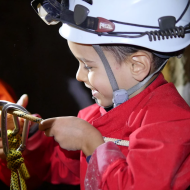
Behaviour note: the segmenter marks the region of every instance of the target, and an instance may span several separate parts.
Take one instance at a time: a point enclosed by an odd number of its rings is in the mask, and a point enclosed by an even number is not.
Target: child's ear
[[[132,75],[135,80],[140,81],[141,81],[150,73],[151,69],[151,64],[152,58],[150,53],[148,52],[143,51],[139,51],[135,53],[130,56],[130,70]]]

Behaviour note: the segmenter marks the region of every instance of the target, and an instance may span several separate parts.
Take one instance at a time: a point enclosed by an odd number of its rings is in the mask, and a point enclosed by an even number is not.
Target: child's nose
[[[83,82],[87,81],[88,77],[87,78],[88,71],[81,65],[80,65],[76,74],[76,79],[81,82]]]

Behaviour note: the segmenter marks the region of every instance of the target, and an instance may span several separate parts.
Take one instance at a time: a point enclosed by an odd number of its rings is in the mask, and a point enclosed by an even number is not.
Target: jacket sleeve
[[[94,189],[93,190],[99,189],[106,190],[127,190],[131,189],[136,190],[142,189],[143,190],[157,190],[164,189],[168,190],[171,189],[180,190],[187,189],[190,184],[190,127],[189,129],[190,120],[182,120],[178,121],[173,121],[154,124],[143,126],[130,135],[130,143],[127,155],[123,155],[119,148],[113,142],[109,142],[99,146],[93,154],[90,160],[87,171],[85,181],[86,190]]]
[[[25,161],[28,167],[31,174],[37,176],[40,180],[41,181],[47,181],[54,184],[59,184],[63,183],[72,184],[74,185],[79,184],[79,163],[80,153],[76,151],[69,151],[61,149],[58,144],[54,141],[53,137],[46,137],[43,132],[39,131],[29,139],[27,146],[27,148],[24,154]]]

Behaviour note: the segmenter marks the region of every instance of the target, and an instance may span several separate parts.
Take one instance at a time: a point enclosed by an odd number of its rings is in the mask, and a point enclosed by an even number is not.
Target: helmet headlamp
[[[118,3],[118,1],[102,0],[77,0],[61,0],[60,4],[58,0],[33,0],[32,5],[35,10],[42,19],[49,24],[61,21],[63,24],[59,31],[62,37],[73,42],[85,44],[91,44],[101,59],[113,90],[113,103],[115,107],[127,100],[128,100],[129,96],[138,90],[143,86],[157,73],[163,68],[169,58],[173,56],[178,56],[185,47],[190,44],[190,22],[189,18],[190,14],[190,0],[183,0],[177,1],[169,0],[165,2],[162,0],[149,1],[143,0],[139,1],[133,0],[130,1],[122,0]],[[96,44],[127,44],[134,45],[150,49],[153,54],[164,59],[166,59],[158,69],[136,85],[126,91],[126,90],[119,89],[117,82],[101,47]],[[147,25],[143,23],[148,23]]]
[[[47,24],[51,25],[59,22],[66,23],[74,27],[87,32],[96,34],[100,36],[110,36],[126,38],[138,38],[142,37],[146,35],[148,36],[150,41],[154,41],[163,39],[167,39],[175,37],[184,37],[185,33],[190,33],[190,23],[184,27],[180,26],[181,27],[176,27],[176,23],[181,19],[189,7],[190,1],[189,1],[183,12],[177,20],[172,16],[165,16],[158,19],[158,26],[152,26],[142,25],[131,23],[126,23],[114,20],[107,20],[106,18],[98,17],[94,17],[88,16],[89,12],[90,12],[88,8],[82,5],[77,4],[74,9],[74,11],[68,10],[69,4],[69,0],[64,0],[60,3],[56,0],[33,0],[31,4],[34,9],[38,14]],[[129,25],[137,27],[142,27],[147,28],[158,29],[153,31],[139,32],[123,32],[115,31],[115,23],[125,25]],[[44,10],[47,13],[44,17]]]
[[[36,13],[40,16],[45,23],[49,25],[52,25],[59,22],[66,23],[74,27],[90,32],[99,34],[106,32],[110,32],[114,31],[115,27],[114,23],[104,18],[99,17],[97,18],[88,16],[89,10],[89,9],[84,6],[80,5],[76,5],[74,11],[70,11],[65,4],[62,4],[55,0],[32,0],[31,4]]]

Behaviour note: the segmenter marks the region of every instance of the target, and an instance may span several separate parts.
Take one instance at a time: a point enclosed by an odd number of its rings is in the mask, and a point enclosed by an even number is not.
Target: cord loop
[[[178,37],[182,37],[182,39],[185,35],[185,28],[181,26],[180,27],[176,27],[172,29],[164,30],[165,31],[161,30],[157,30],[148,32],[147,30],[146,34],[148,35],[150,41],[152,41],[161,40],[161,36],[163,40],[166,39],[172,38],[175,37],[175,38]]]

